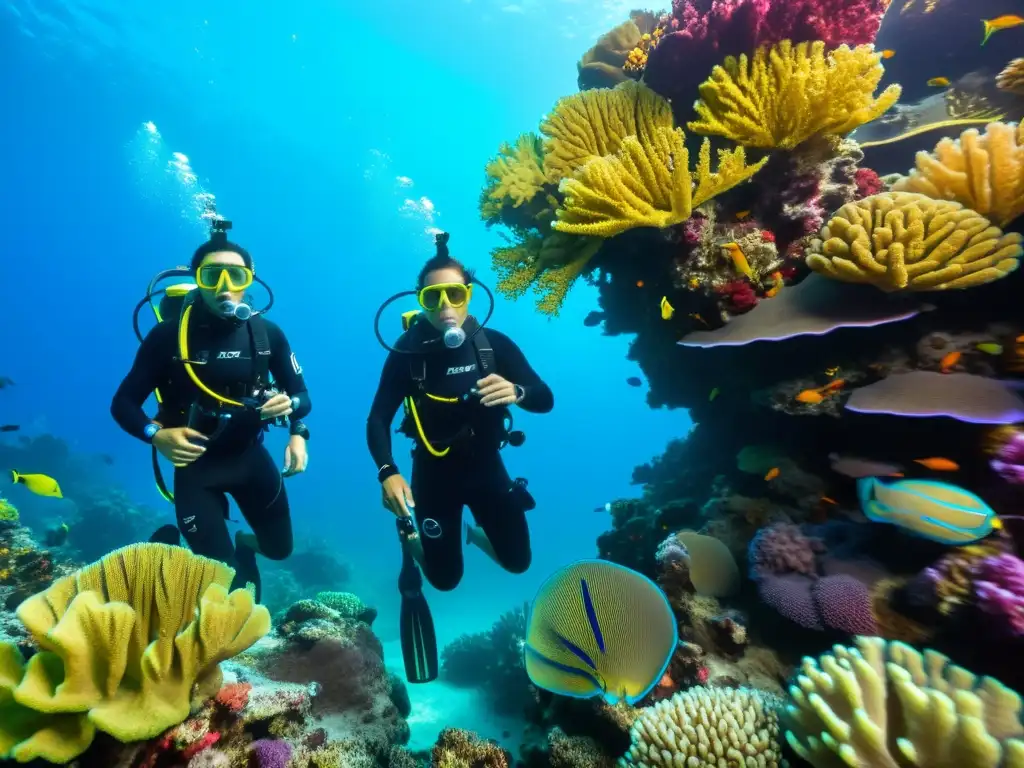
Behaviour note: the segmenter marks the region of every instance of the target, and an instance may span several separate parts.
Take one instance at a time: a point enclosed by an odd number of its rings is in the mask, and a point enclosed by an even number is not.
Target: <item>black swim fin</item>
[[[427,683],[437,679],[439,670],[437,642],[432,616],[422,591],[423,579],[415,560],[404,542],[412,523],[407,519],[399,519],[399,530],[403,543],[403,557],[399,580],[399,587],[401,595],[400,633],[407,680],[411,683]]]

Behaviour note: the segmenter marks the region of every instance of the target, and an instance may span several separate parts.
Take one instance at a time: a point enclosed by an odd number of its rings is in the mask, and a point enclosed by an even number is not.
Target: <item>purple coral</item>
[[[766,577],[759,585],[759,595],[762,601],[786,618],[808,629],[823,630],[821,617],[812,596],[813,579],[799,574],[788,574],[783,576],[774,575]]]
[[[854,635],[876,635],[878,629],[871,606],[871,598],[869,589],[864,583],[850,575],[843,574],[824,577],[816,582],[812,590],[813,598],[824,626]]]
[[[672,534],[659,544],[655,556],[655,560],[659,567],[664,568],[677,563],[688,561],[688,551],[675,534]]]
[[[819,539],[804,535],[798,526],[788,523],[775,523],[760,530],[750,543],[748,554],[750,564],[751,578],[756,581],[771,575],[779,575],[789,573],[796,573],[812,576],[817,574],[816,555],[825,551],[824,543]]]
[[[1006,627],[1015,635],[1024,635],[1024,561],[1014,555],[1003,554],[983,559],[973,567],[972,573],[977,604],[982,611],[1006,622]]]
[[[1014,431],[1010,437],[1000,446],[995,457],[990,462],[991,468],[1007,481],[1014,484],[1024,484],[1024,433]]]
[[[285,741],[274,739],[261,739],[252,744],[252,753],[258,768],[286,768],[292,754],[291,745]]]

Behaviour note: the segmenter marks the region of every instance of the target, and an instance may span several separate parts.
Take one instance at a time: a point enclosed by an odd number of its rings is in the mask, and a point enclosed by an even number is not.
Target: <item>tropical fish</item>
[[[891,49],[884,49],[881,53],[881,57],[883,60],[892,58],[895,54],[895,51]]]
[[[8,424],[0,426],[0,432],[12,432],[20,430],[20,426],[13,424]]]
[[[698,321],[706,327],[710,327],[705,319],[699,314],[695,313],[690,313],[689,317]]]
[[[675,311],[673,306],[669,302],[665,296],[662,296],[660,304],[661,314],[662,320],[668,320],[672,318]]]
[[[688,284],[690,289],[695,290],[700,286],[700,280],[697,276],[692,276],[689,280]]]
[[[605,316],[603,312],[594,310],[587,314],[583,321],[584,327],[594,327],[600,324],[604,320]]]
[[[773,298],[785,285],[783,277],[781,272],[777,271],[771,274],[771,278],[773,282],[772,286],[765,292],[766,298]]]
[[[748,278],[752,278],[753,274],[745,255],[739,245],[734,242],[729,242],[722,246],[727,252],[732,260],[733,264],[737,270],[739,272]]]
[[[937,457],[922,459],[916,459],[915,462],[935,471],[956,471],[960,468],[957,463],[945,458]]]
[[[862,511],[870,520],[894,524],[918,536],[949,545],[964,545],[979,540],[1003,525],[992,509],[978,496],[960,487],[942,482],[906,479],[889,484],[882,483],[876,478],[861,478],[857,483]]]
[[[817,404],[822,402],[825,398],[818,389],[809,389],[801,392],[795,397],[796,400],[803,403],[812,404]]]
[[[945,355],[940,362],[940,369],[942,373],[949,373],[954,366],[958,363],[961,357],[961,352],[957,351],[953,351]]]
[[[780,472],[779,467],[772,467],[766,474],[764,478],[765,481],[770,481],[774,479],[779,476]]]
[[[720,388],[716,387],[711,390],[709,397],[709,402],[713,402],[720,393]]]
[[[822,495],[820,499],[824,503],[832,505],[836,505],[839,503],[830,497]]]
[[[845,379],[836,379],[831,382],[823,387],[822,387],[820,391],[825,392],[835,392],[841,389],[845,386]]]
[[[982,41],[980,45],[984,46],[994,32],[1012,28],[1024,24],[1024,18],[1017,15],[1004,15],[988,20],[982,20],[984,33]]]
[[[637,280],[635,284],[637,288],[643,288],[645,284],[643,280]]]
[[[866,477],[893,476],[901,474],[902,467],[895,464],[853,456],[842,455],[835,453],[830,453],[828,457],[831,463],[832,470],[847,477],[858,479]]]
[[[838,366],[833,367],[825,368],[824,373],[828,376],[835,376],[839,370]]]
[[[633,376],[635,377],[630,377],[625,380],[627,384],[633,387],[637,387],[641,386],[642,382],[640,378]]]
[[[546,580],[535,597],[528,616],[524,650],[525,668],[533,685],[560,695],[578,698],[602,697],[612,706],[622,700],[633,706],[655,687],[665,674],[679,640],[676,622],[664,593],[647,577],[626,567],[604,560],[580,560],[561,569]]]
[[[739,221],[743,221],[745,219],[750,216],[751,210],[743,210],[745,211],[740,211],[735,214],[735,218]]]
[[[975,346],[980,351],[992,355],[1000,355],[1003,351],[1002,345],[994,343],[980,343]]]
[[[59,498],[63,498],[60,488],[56,480],[46,475],[40,474],[21,474],[11,470],[12,482],[23,485],[32,492],[38,495]]]
[[[936,77],[929,79],[925,84],[932,87],[945,87],[950,85],[950,80],[946,77]]]

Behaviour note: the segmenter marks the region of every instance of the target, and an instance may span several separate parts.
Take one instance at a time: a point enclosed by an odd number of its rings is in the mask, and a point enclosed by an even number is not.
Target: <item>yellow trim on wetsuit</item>
[[[203,392],[224,404],[240,407],[244,407],[243,403],[218,394],[205,385],[198,377],[189,361],[188,352],[188,342],[187,338],[189,318],[193,307],[191,303],[183,310],[179,327],[178,337],[179,345],[179,355],[187,373],[195,385]]]
[[[426,436],[416,406],[413,396],[411,396],[404,399],[405,406],[412,416],[418,434],[423,445],[431,455],[440,458],[446,456],[451,449],[450,445],[441,452],[432,445]],[[415,319],[422,314],[419,310],[411,310],[402,314],[403,331],[408,331]],[[426,397],[437,402],[450,403],[457,403],[461,398],[447,398],[424,392]]]

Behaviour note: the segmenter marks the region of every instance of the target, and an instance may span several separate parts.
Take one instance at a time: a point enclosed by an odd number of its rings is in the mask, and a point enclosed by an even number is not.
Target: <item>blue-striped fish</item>
[[[864,514],[873,521],[892,523],[916,535],[946,544],[963,545],[979,540],[1002,526],[1002,522],[991,508],[978,496],[960,487],[943,482],[907,479],[888,484],[871,477],[858,480],[858,493]]]
[[[644,697],[662,678],[678,644],[677,624],[664,593],[650,579],[635,571],[605,560],[580,560],[558,571],[542,585],[531,608],[526,631],[525,664],[530,680],[539,687],[560,695],[581,698],[603,697],[610,705],[624,699],[631,706]]]

